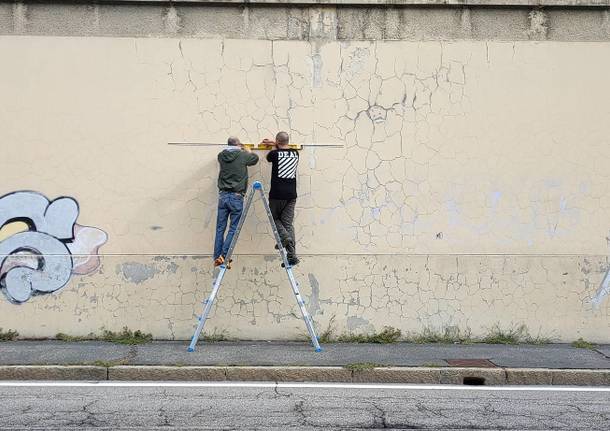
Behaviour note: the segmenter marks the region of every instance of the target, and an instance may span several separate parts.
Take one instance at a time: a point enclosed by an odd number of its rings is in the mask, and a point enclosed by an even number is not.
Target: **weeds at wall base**
[[[526,325],[520,325],[516,327],[505,329],[500,328],[499,324],[495,324],[491,329],[489,334],[483,338],[480,342],[488,344],[504,344],[508,345],[515,344],[547,344],[551,342],[551,340],[539,335],[535,337],[531,336]]]
[[[589,342],[585,340],[582,337],[577,340],[571,343],[572,347],[584,349],[594,350],[597,346],[596,344]]]
[[[119,344],[134,345],[147,343],[153,340],[152,334],[143,332],[139,330],[131,331],[128,327],[124,327],[121,332],[116,332],[103,329],[102,331],[102,335],[96,335],[92,333],[86,336],[73,336],[62,333],[56,334],[55,339],[67,342],[92,341],[102,341],[111,342]]]
[[[471,344],[475,341],[471,338],[471,334],[469,329],[463,332],[457,327],[445,327],[442,331],[435,331],[429,328],[424,328],[423,333],[407,337],[405,341],[420,344]]]
[[[319,338],[319,342],[323,344],[332,342],[332,337],[334,333],[334,327],[335,315],[334,315],[330,317],[330,318],[326,329],[321,333]]]
[[[227,336],[226,332],[223,330],[224,331],[217,332],[215,331],[211,334],[204,334],[199,338],[204,342],[214,342],[231,341],[231,338]]]
[[[17,331],[9,329],[10,330],[4,331],[2,327],[1,329],[0,327],[0,342],[7,341],[12,341],[16,340],[19,335]]]
[[[509,328],[502,328],[497,324],[493,326],[485,336],[476,338],[472,337],[470,329],[462,330],[455,326],[446,327],[441,330],[435,330],[431,328],[424,328],[423,333],[411,333],[403,337],[399,329],[387,326],[382,331],[366,334],[342,334],[333,338],[334,329],[334,316],[330,320],[327,329],[321,334],[320,343],[369,343],[386,344],[400,342],[419,344],[474,344],[478,343],[511,345],[516,344],[533,344],[538,345],[551,343],[550,339],[539,335],[534,337],[530,334],[526,325],[521,325]]]
[[[116,333],[112,331],[104,330],[101,339],[105,341],[121,344],[131,345],[142,344],[147,343],[152,341],[152,334],[148,333],[144,333],[137,329],[134,333],[126,327],[124,327],[121,333]]]
[[[338,337],[336,341],[343,343],[364,343],[387,344],[399,342],[402,334],[400,330],[392,327],[384,327],[381,332],[370,334],[345,334]]]
[[[92,333],[91,333],[86,336],[73,336],[63,333],[58,333],[55,335],[55,339],[60,341],[69,342],[93,341],[95,341],[99,340],[99,337]]]

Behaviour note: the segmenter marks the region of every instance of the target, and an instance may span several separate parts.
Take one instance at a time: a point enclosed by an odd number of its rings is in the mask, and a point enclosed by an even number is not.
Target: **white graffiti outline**
[[[66,285],[73,274],[86,274],[95,270],[99,265],[98,249],[107,241],[107,234],[99,229],[76,224],[79,213],[79,206],[76,200],[70,197],[63,196],[51,201],[41,194],[33,191],[18,191],[0,197],[0,229],[13,222],[24,222],[29,230],[16,233],[0,241],[0,288],[11,302],[21,303],[30,299],[32,295],[49,293],[57,291]],[[84,256],[73,257],[73,252],[83,252]]]
[[[595,295],[592,299],[591,302],[594,309],[598,309],[605,298],[610,292],[610,266],[605,274],[605,275]]]

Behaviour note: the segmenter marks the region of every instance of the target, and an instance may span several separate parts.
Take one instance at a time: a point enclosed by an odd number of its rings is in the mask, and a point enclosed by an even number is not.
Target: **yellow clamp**
[[[243,145],[248,148],[252,150],[259,150],[263,151],[272,150],[275,148],[272,144],[259,143],[259,144],[248,143],[244,143]],[[289,149],[298,150],[302,150],[303,146],[300,144],[289,144],[288,147]]]

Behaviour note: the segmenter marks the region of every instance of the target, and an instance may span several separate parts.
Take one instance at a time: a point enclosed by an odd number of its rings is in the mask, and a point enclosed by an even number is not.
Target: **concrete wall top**
[[[175,1],[167,0],[94,0],[90,1],[84,0],[76,1],[78,3],[152,3],[181,4],[193,3],[198,4],[243,4],[247,5],[258,4],[293,5],[341,5],[350,6],[354,5],[371,6],[379,5],[396,6],[460,6],[495,7],[500,6],[539,7],[610,7],[610,0],[179,0]],[[59,3],[55,1],[43,0],[38,3]],[[0,0],[0,3],[9,1]],[[63,1],[67,4],[71,1]]]
[[[314,4],[317,0],[291,0],[281,3],[276,0],[229,0],[225,1],[189,0],[174,2],[155,0],[112,0],[51,2],[43,1],[8,2],[0,0],[0,35],[143,37],[196,38],[216,39],[297,40],[309,41],[398,40],[422,41],[461,40],[511,41],[536,40],[580,42],[610,40],[610,0],[581,1],[577,0],[492,0],[487,2],[480,0],[463,0],[460,7],[458,0],[350,0],[332,0],[323,4]]]

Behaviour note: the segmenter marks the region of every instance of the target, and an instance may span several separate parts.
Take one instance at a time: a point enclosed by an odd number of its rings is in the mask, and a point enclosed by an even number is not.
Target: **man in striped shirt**
[[[292,266],[299,263],[296,253],[295,235],[293,223],[297,194],[297,170],[299,159],[299,151],[289,148],[289,135],[285,132],[278,132],[275,141],[266,140],[262,142],[274,144],[275,148],[268,153],[266,157],[268,162],[272,163],[271,185],[269,195],[270,208],[283,245],[287,252],[288,263]]]

